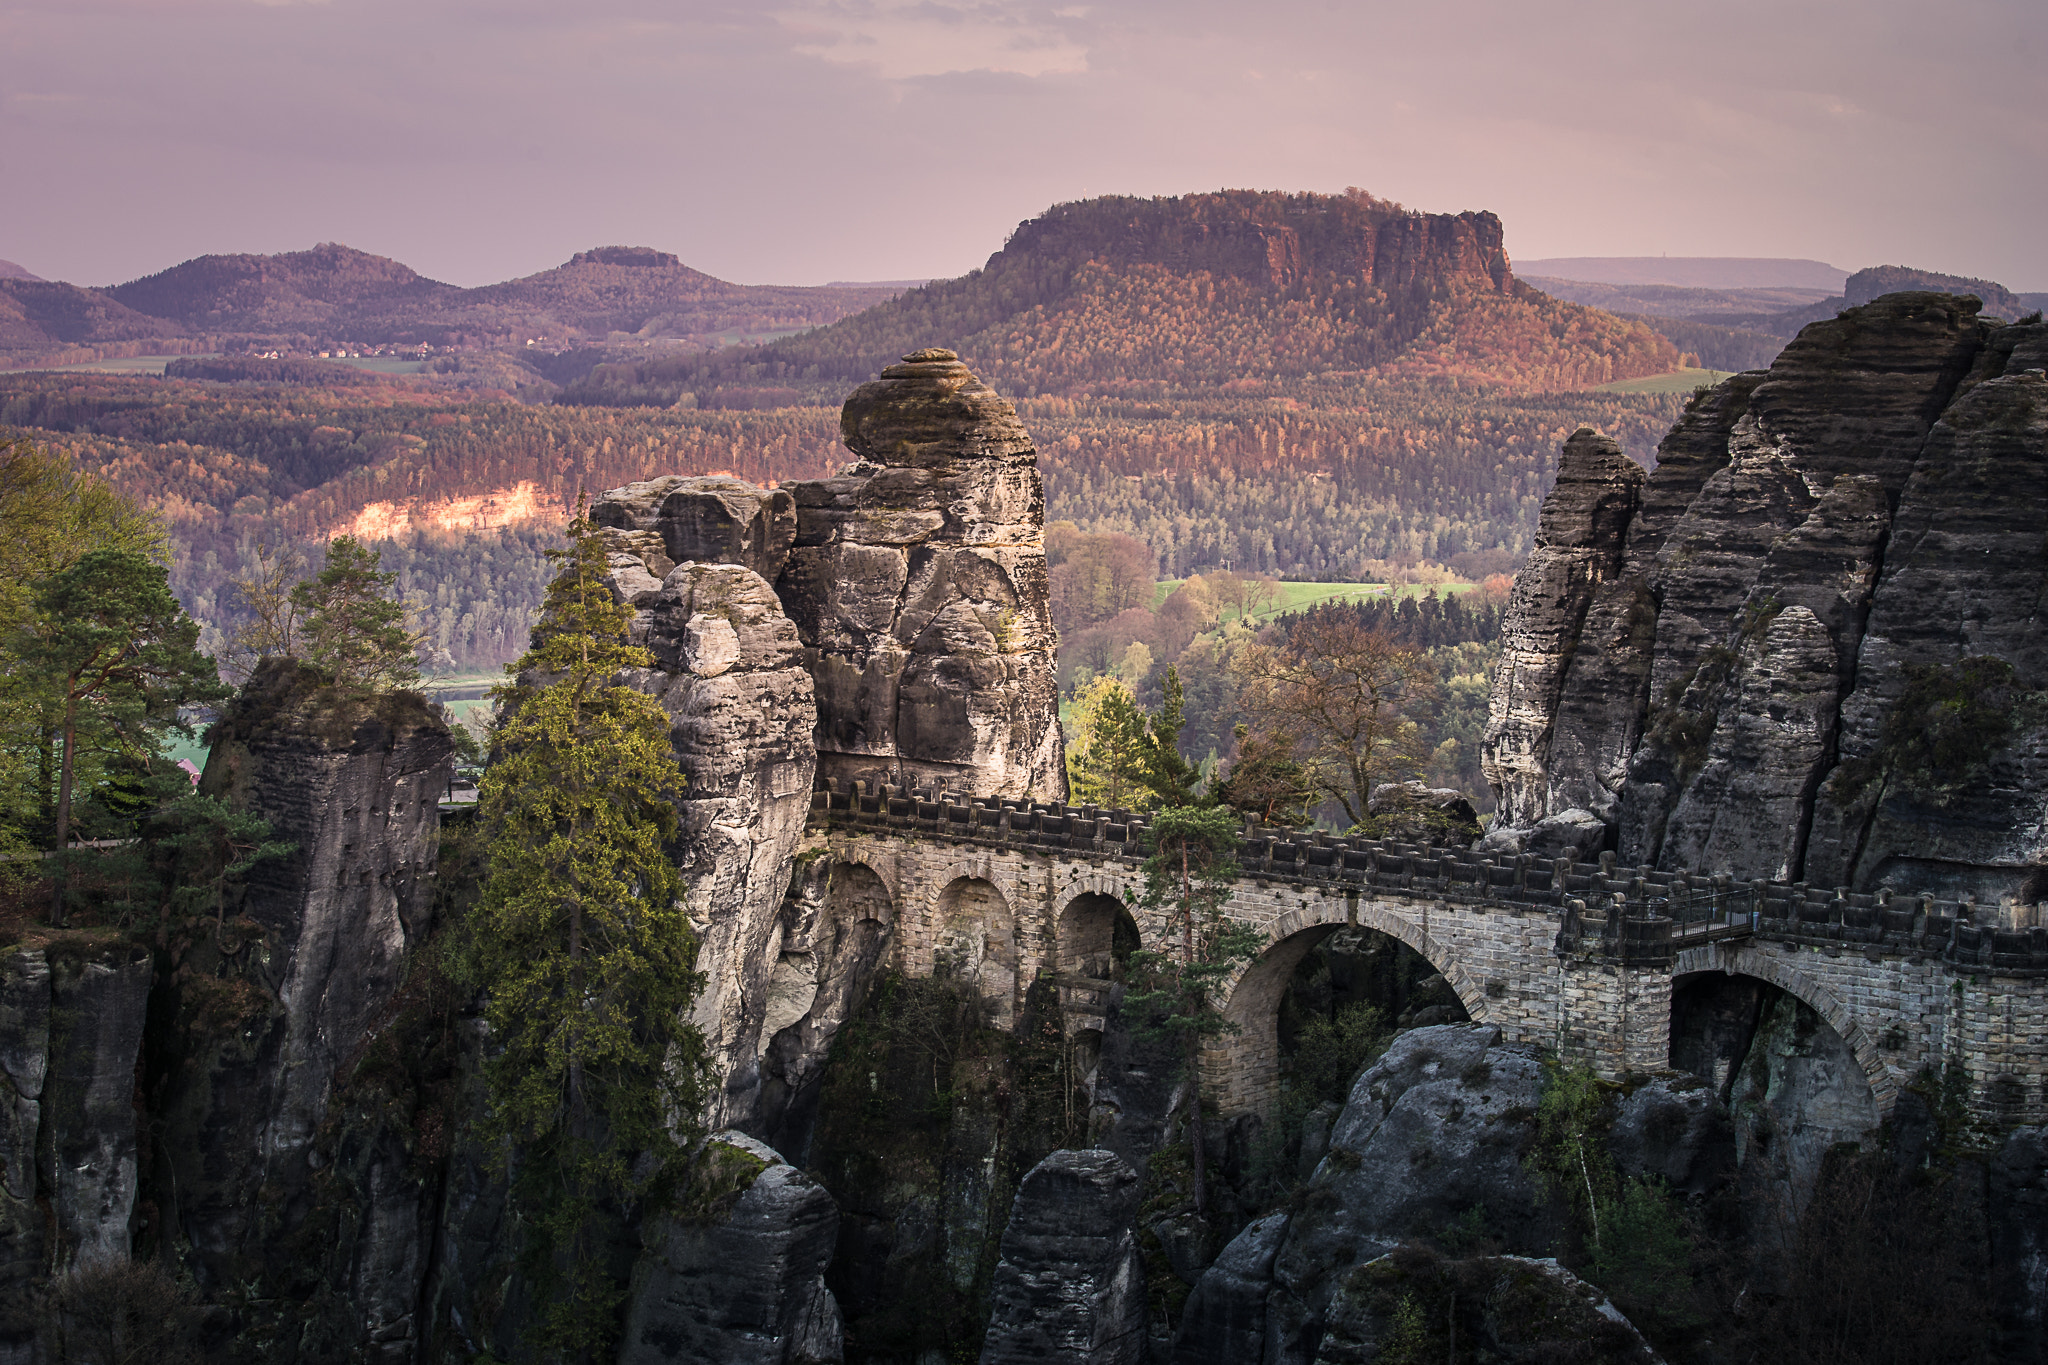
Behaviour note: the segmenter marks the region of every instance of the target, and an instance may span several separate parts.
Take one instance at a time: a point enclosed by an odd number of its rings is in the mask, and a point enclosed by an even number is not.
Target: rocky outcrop
[[[1972,659],[1997,659],[2012,670],[1999,704],[2022,715],[2016,699],[2048,686],[2048,646],[2030,605],[2048,584],[2028,508],[2048,493],[2048,327],[1990,323],[1969,297],[1898,293],[1807,327],[1766,372],[1737,376],[1695,401],[1660,448],[1658,466],[1618,524],[1589,512],[1588,472],[1599,467],[1586,432],[1568,442],[1538,543],[1509,607],[1484,757],[1502,808],[1488,845],[1543,853],[1563,840],[1545,831],[1565,819],[1584,857],[1590,818],[1621,861],[1829,884],[2033,899],[2028,881],[2048,857],[2038,831],[2048,810],[2048,772],[2036,762],[2025,718],[1972,753],[1944,750],[1951,772],[1909,772],[1897,753],[1901,711]]]
[[[728,1131],[712,1138],[712,1156],[722,1171],[736,1172],[737,1193],[723,1208],[690,1217],[671,1218],[642,1234],[648,1248],[636,1273],[618,1365],[687,1365],[712,1361],[743,1365],[836,1365],[843,1357],[843,1332],[838,1307],[823,1280],[838,1230],[838,1213],[825,1189],[764,1145]]]
[[[1465,846],[1480,836],[1481,829],[1478,814],[1465,794],[1451,788],[1432,788],[1419,781],[1380,784],[1373,792],[1367,807],[1379,837],[1419,845]]]
[[[1135,1365],[1146,1356],[1144,1275],[1132,1227],[1141,1191],[1137,1171],[1107,1150],[1061,1150],[1046,1157],[1022,1180],[1004,1233],[991,1295],[990,1321],[981,1355],[982,1365],[1023,1365],[1027,1362],[1072,1362],[1076,1365]]]
[[[112,1265],[129,1257],[137,1213],[138,1133],[135,1081],[153,972],[149,953],[138,945],[72,933],[16,947],[0,958],[0,1069],[7,1087],[0,1094],[0,1359],[27,1358],[38,1321],[30,1287],[44,1277],[77,1268]]]
[[[1062,799],[1065,788],[1057,710],[1055,649],[1043,546],[1043,491],[1034,449],[1012,406],[974,376],[949,350],[916,351],[853,393],[842,411],[842,436],[858,459],[836,478],[790,485],[797,511],[797,541],[777,586],[785,609],[798,626],[817,689],[817,751],[823,776],[944,787],[959,795]]]
[[[1460,1359],[1467,1350],[1480,1360],[1610,1362],[1616,1365],[1653,1365],[1660,1357],[1600,1289],[1578,1278],[1554,1259],[1500,1256],[1451,1261],[1419,1248],[1406,1248],[1368,1263],[1345,1275],[1331,1303],[1325,1328],[1312,1358],[1316,1365],[1360,1365],[1386,1359]]]
[[[1544,1069],[1534,1049],[1501,1044],[1499,1030],[1475,1024],[1446,1024],[1401,1032],[1381,1059],[1359,1076],[1330,1134],[1329,1150],[1288,1213],[1250,1224],[1204,1274],[1189,1301],[1173,1354],[1177,1365],[1224,1365],[1252,1359],[1271,1365],[1310,1365],[1317,1355],[1350,1271],[1388,1253],[1413,1236],[1437,1236],[1460,1219],[1483,1218],[1487,1234],[1513,1249],[1546,1250],[1556,1231],[1556,1210],[1543,1205],[1522,1160],[1532,1143]],[[1257,1354],[1237,1353],[1254,1340],[1264,1343]]]
[[[1499,801],[1498,823],[1509,826],[1532,825],[1549,811],[1548,757],[1552,747],[1551,731],[1568,667],[1578,650],[1581,631],[1597,591],[1619,571],[1625,529],[1640,506],[1643,472],[1613,441],[1583,427],[1565,445],[1555,487],[1543,506],[1535,546],[1517,580],[1502,632],[1500,660],[1495,669],[1484,759],[1486,776]]]
[[[605,530],[613,592],[636,608],[629,638],[654,655],[654,667],[628,670],[627,681],[655,698],[671,716],[671,739],[685,778],[677,849],[705,982],[694,1013],[722,1079],[710,1116],[715,1124],[751,1122],[760,1088],[760,1057],[776,1026],[764,1030],[781,949],[780,919],[792,858],[803,828],[816,766],[812,742],[814,691],[797,632],[761,569],[776,571],[795,527],[787,494],[756,489],[737,480],[667,478],[608,491],[591,504],[590,517]]]
[[[591,523],[607,530],[607,549],[643,558],[642,568],[657,585],[675,563],[692,562],[744,565],[771,583],[781,574],[796,534],[795,504],[790,494],[782,489],[764,489],[729,476],[669,476],[627,485],[604,493],[590,508]]]
[[[406,954],[430,929],[439,831],[438,802],[450,779],[453,744],[446,727],[424,697],[408,692],[361,701],[322,686],[319,675],[286,659],[266,663],[217,726],[201,790],[263,818],[292,851],[255,865],[237,916],[210,934],[181,934],[169,947],[174,985],[162,1030],[152,1029],[153,1106],[164,1128],[154,1186],[163,1217],[181,1233],[202,1286],[246,1282],[267,1267],[266,1242],[291,1231],[306,1214],[315,1143],[338,1068],[377,1031],[404,971]]]

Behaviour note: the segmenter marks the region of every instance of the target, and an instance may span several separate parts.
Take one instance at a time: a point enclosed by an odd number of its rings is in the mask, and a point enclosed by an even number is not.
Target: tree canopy
[[[621,1292],[600,1250],[608,1217],[658,1200],[682,1178],[703,1097],[704,1041],[685,1017],[702,984],[694,969],[696,943],[680,900],[682,886],[669,854],[683,778],[669,738],[669,717],[652,698],[617,681],[618,671],[651,663],[650,655],[625,640],[630,609],[614,601],[603,580],[607,565],[596,528],[578,515],[531,648],[518,662],[518,678],[498,691],[505,715],[480,792],[479,815],[488,845],[481,897],[467,921],[461,971],[487,994],[486,1018],[502,1050],[487,1063],[492,1131],[520,1157],[514,1190],[533,1220],[528,1269],[548,1285],[543,1334],[549,1348],[570,1355],[597,1350],[611,1333]]]

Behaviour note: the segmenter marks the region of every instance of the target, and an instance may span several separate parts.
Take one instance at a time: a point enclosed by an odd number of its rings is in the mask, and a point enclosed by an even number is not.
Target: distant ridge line
[[[1628,285],[1659,285],[1714,289],[1757,288],[1805,288],[1840,293],[1851,272],[1825,262],[1798,258],[1699,257],[1577,257],[1516,260],[1517,274],[1547,276],[1582,282]]]

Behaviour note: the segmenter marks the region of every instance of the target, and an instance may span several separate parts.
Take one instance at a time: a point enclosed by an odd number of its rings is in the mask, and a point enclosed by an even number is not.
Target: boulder
[[[1382,784],[1374,790],[1367,807],[1379,837],[1412,844],[1443,846],[1469,846],[1482,834],[1478,814],[1465,794],[1449,788],[1432,788],[1419,781]]]
[[[824,1280],[838,1233],[838,1212],[825,1188],[761,1144],[729,1130],[713,1136],[709,1158],[739,1190],[719,1207],[688,1218],[670,1217],[642,1234],[647,1248],[635,1273],[618,1365],[687,1365],[714,1361],[726,1365],[826,1365],[843,1360],[843,1335],[838,1307]]]
[[[1581,1280],[1554,1260],[1505,1255],[1450,1261],[1424,1249],[1409,1246],[1346,1273],[1332,1299],[1325,1326],[1312,1358],[1316,1365],[1361,1365],[1380,1360],[1467,1359],[1537,1362],[1563,1359],[1593,1365],[1650,1365],[1659,1359],[1648,1343],[1598,1288]]]
[[[828,778],[943,786],[958,795],[1058,799],[1065,794],[1048,581],[1043,550],[1043,491],[1034,449],[1014,409],[946,350],[917,351],[855,391],[842,409],[841,434],[858,459],[836,478],[789,485],[797,515],[796,545],[776,587],[798,627],[818,690],[817,744],[821,773]]]
[[[1502,1044],[1498,1029],[1477,1024],[1451,1024],[1405,1031],[1356,1082],[1331,1134],[1329,1151],[1306,1188],[1273,1264],[1272,1290],[1265,1308],[1269,1362],[1310,1362],[1322,1335],[1326,1311],[1345,1271],[1387,1253],[1408,1237],[1436,1235],[1475,1208],[1483,1208],[1489,1231],[1512,1248],[1547,1249],[1555,1211],[1544,1207],[1522,1161],[1533,1140],[1544,1071],[1535,1048]]]
[[[1734,1173],[1734,1134],[1729,1115],[1710,1082],[1688,1073],[1663,1073],[1629,1090],[1615,1105],[1606,1148],[1621,1176],[1655,1179],[1677,1194],[1700,1195],[1721,1188]]]
[[[1262,1360],[1265,1346],[1266,1302],[1272,1286],[1274,1262],[1288,1232],[1289,1215],[1283,1212],[1268,1215],[1247,1225],[1204,1271],[1185,1304],[1172,1355],[1173,1365],[1235,1365]]]
[[[1020,1184],[1003,1237],[991,1293],[989,1325],[980,1359],[984,1365],[1024,1365],[1028,1362],[1071,1362],[1075,1365],[1136,1365],[1146,1354],[1144,1275],[1132,1227],[1140,1195],[1138,1173],[1111,1151],[1057,1150],[1038,1164]]]

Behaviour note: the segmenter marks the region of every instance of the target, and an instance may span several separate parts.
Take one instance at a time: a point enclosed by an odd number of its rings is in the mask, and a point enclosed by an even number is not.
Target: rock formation
[[[841,413],[842,436],[858,459],[835,478],[791,485],[797,516],[797,540],[777,587],[785,609],[797,624],[817,688],[819,772],[826,777],[923,786],[936,782],[958,795],[1063,799],[1065,778],[1057,715],[1056,659],[1043,546],[1043,491],[1034,449],[1012,406],[974,376],[949,350],[919,350],[854,392]]]
[[[1534,851],[1617,849],[1621,861],[1858,887],[2035,900],[2035,869],[2047,863],[2048,768],[2036,756],[2030,697],[2048,686],[2048,643],[2031,605],[2048,584],[2032,510],[2048,492],[2048,326],[1989,322],[1970,297],[1895,293],[1806,328],[1767,371],[1738,375],[1695,400],[1664,442],[1647,482],[1602,439],[1584,430],[1568,441],[1534,551],[1510,602],[1484,755],[1502,810],[1488,844]],[[1975,741],[1914,745],[1912,709],[1971,692],[1981,705],[1963,715]]]
[[[728,1206],[701,1216],[669,1219],[643,1234],[648,1249],[636,1274],[618,1365],[688,1365],[713,1361],[735,1365],[835,1365],[844,1355],[839,1310],[823,1278],[837,1238],[838,1213],[825,1189],[764,1145],[735,1132],[717,1134],[710,1145],[725,1169],[743,1172]]]
[[[817,707],[797,632],[767,580],[744,560],[772,570],[776,545],[786,545],[786,495],[762,493],[734,480],[657,480],[604,494],[591,507],[592,520],[609,529],[612,589],[637,608],[630,638],[654,654],[654,667],[630,671],[629,681],[656,699],[672,717],[671,738],[686,779],[678,843],[691,920],[699,939],[698,970],[706,977],[694,1017],[722,1074],[722,1089],[709,1118],[722,1126],[753,1118],[771,979],[780,959],[779,921],[791,863],[806,817],[817,762],[811,743]]]
[[[138,1189],[138,1111],[134,1103],[135,1075],[153,972],[149,952],[133,942],[98,942],[69,936],[15,947],[0,958],[0,1076],[8,1087],[0,1101],[0,1361],[29,1361],[37,1316],[28,1288],[39,1278],[79,1267],[116,1264],[130,1256]]]
[[[319,675],[286,659],[266,662],[217,726],[201,790],[263,817],[292,852],[255,865],[238,917],[213,934],[181,939],[171,951],[184,971],[174,994],[175,1026],[153,1036],[152,1070],[162,1089],[151,1101],[174,1134],[156,1144],[160,1212],[190,1243],[201,1284],[243,1283],[264,1266],[266,1239],[285,1234],[304,1213],[307,1187],[315,1175],[313,1146],[339,1066],[375,1032],[403,974],[406,954],[430,928],[439,828],[438,803],[451,777],[453,745],[446,727],[421,695],[402,692],[363,702],[322,686]]]
[[[1061,1150],[1042,1160],[1021,1182],[1003,1239],[992,1290],[990,1321],[981,1356],[982,1365],[1022,1365],[1046,1361],[1072,1362],[1076,1365],[1136,1365],[1146,1357],[1144,1274],[1132,1229],[1140,1195],[1138,1174],[1125,1161],[1106,1150]]]

